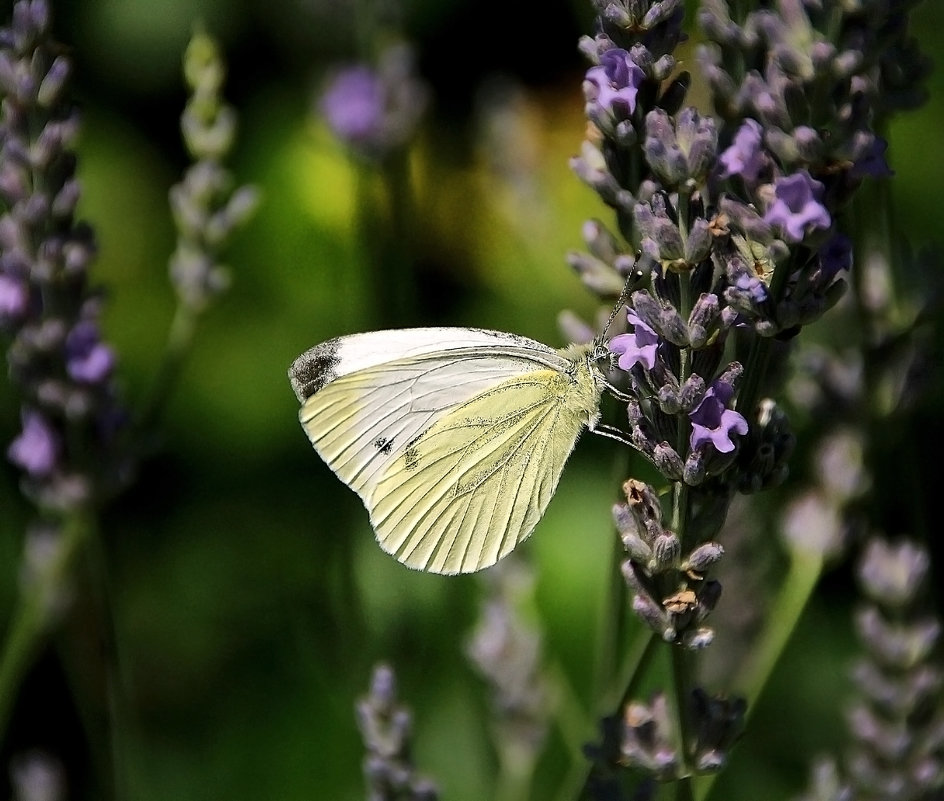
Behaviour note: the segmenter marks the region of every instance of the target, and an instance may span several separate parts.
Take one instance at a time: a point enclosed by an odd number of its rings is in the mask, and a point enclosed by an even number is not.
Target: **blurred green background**
[[[25,683],[4,756],[36,745],[65,760],[74,799],[109,798],[115,787],[128,799],[362,799],[361,748],[352,709],[378,659],[392,663],[416,720],[415,760],[451,801],[489,798],[496,760],[488,742],[487,699],[462,650],[475,621],[482,584],[476,576],[447,578],[411,572],[378,550],[359,500],[316,458],[299,426],[285,370],[298,353],[331,336],[375,327],[381,316],[355,225],[358,173],[312,111],[326,68],[356,56],[362,7],[343,0],[75,0],[52,3],[58,39],[71,48],[83,121],[79,170],[84,190],[81,212],[96,228],[101,249],[94,276],[109,291],[106,332],[121,354],[120,377],[130,406],[142,399],[160,357],[174,304],[165,266],[175,243],[166,194],[186,164],[176,125],[185,100],[180,59],[195,21],[220,40],[230,71],[225,95],[241,114],[234,173],[262,189],[262,207],[228,252],[233,288],[206,317],[155,444],[134,487],[109,510],[99,550],[80,566],[72,610]],[[561,346],[556,314],[566,306],[589,318],[597,309],[565,263],[566,251],[581,248],[581,223],[609,213],[567,168],[584,135],[578,36],[591,30],[590,2],[500,3],[495,0],[417,0],[393,15],[415,47],[433,99],[414,151],[417,305],[412,323],[472,325],[519,332]],[[587,715],[582,738],[594,739],[593,654],[604,616],[611,534],[609,508],[618,484],[611,443],[583,439],[537,535],[524,547],[538,570],[535,600],[549,661],[559,665]],[[733,798],[782,798],[804,786],[809,756],[838,742],[849,652],[849,583],[840,569],[813,604],[759,708],[749,738],[735,754],[727,785]],[[930,104],[895,121],[889,150],[899,223],[916,247],[931,244],[940,231],[942,75],[933,74]],[[15,471],[3,464],[0,611],[10,609],[28,508],[17,496]],[[554,730],[538,772],[536,798],[548,798],[581,760]],[[914,31],[928,54],[940,52],[944,7],[929,0],[915,14]],[[15,404],[4,398],[0,441],[10,442],[19,424]],[[680,54],[697,71],[692,49]]]

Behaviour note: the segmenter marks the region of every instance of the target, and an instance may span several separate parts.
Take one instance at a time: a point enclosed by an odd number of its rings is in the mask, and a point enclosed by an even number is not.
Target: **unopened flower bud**
[[[722,557],[724,550],[720,544],[713,542],[708,542],[697,547],[683,564],[682,569],[687,571],[689,570],[699,574],[704,573]]]
[[[684,469],[684,465],[677,451],[666,442],[661,442],[656,445],[653,450],[652,457],[655,466],[664,477],[671,481],[677,481],[682,479]]]

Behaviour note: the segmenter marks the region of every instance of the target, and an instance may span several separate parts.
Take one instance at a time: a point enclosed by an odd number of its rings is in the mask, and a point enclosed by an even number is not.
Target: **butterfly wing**
[[[575,362],[544,345],[513,335],[467,329],[411,329],[355,335],[320,345],[298,359],[290,372],[296,392],[303,401],[299,419],[316,449],[338,476],[361,496],[382,547],[408,566],[441,573],[468,572],[493,564],[530,533],[545,510],[580,431],[594,417],[600,399],[596,381],[587,393],[573,392]]]

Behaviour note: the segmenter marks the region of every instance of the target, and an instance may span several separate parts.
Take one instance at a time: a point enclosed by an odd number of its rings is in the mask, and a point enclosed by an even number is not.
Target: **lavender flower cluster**
[[[50,11],[43,0],[16,3],[11,26],[0,30],[0,91],[4,98],[0,116],[0,327],[10,343],[7,352],[11,380],[22,397],[22,431],[6,451],[9,459],[23,471],[23,489],[41,508],[67,512],[93,505],[128,479],[128,464],[116,446],[125,421],[113,379],[115,352],[103,339],[100,330],[101,294],[89,284],[88,267],[96,252],[91,227],[74,219],[79,190],[72,147],[78,130],[78,116],[68,101],[69,60],[50,47],[46,39]]]
[[[721,123],[682,104],[690,77],[677,71],[672,49],[682,40],[682,2],[597,2],[598,33],[580,42],[593,64],[584,81],[587,116],[595,133],[572,166],[615,212],[619,237],[596,220],[584,227],[589,254],[572,254],[571,262],[593,292],[611,294],[636,265],[649,275],[648,285],[629,294],[628,331],[609,342],[634,396],[628,407],[633,443],[668,480],[686,485],[690,501],[681,526],[686,547],[707,541],[714,533],[704,522],[708,508],[723,508],[734,490],[759,490],[782,480],[794,441],[785,417],[773,400],[765,397],[765,372],[800,328],[820,317],[842,294],[852,258],[850,241],[837,224],[842,208],[865,175],[888,175],[883,140],[872,130],[881,83],[884,48],[907,45],[901,8],[873,3],[855,12],[830,8],[843,19],[833,40],[825,32],[826,10],[810,10],[798,0],[785,0],[735,21],[722,0],[703,3],[698,17],[711,42],[699,50]],[[875,43],[868,58],[854,48]]]
[[[591,63],[582,82],[591,134],[571,166],[615,214],[615,232],[598,219],[583,226],[588,253],[571,253],[569,261],[589,289],[602,298],[626,300],[628,330],[609,340],[617,368],[613,376],[628,389],[627,411],[632,443],[672,486],[670,511],[664,514],[655,489],[637,480],[625,483],[627,502],[614,507],[614,518],[628,557],[622,566],[636,613],[660,638],[695,650],[709,644],[714,633],[704,623],[722,588],[706,574],[724,553],[717,536],[735,492],[754,492],[782,482],[795,441],[785,414],[772,396],[792,342],[802,328],[820,318],[843,295],[852,263],[852,242],[841,225],[844,210],[863,179],[890,175],[879,130],[889,114],[919,101],[921,93],[902,89],[919,83],[928,68],[907,33],[908,2],[811,3],[777,0],[751,12],[719,0],[702,1],[697,18],[708,40],[698,51],[716,114],[708,117],[684,103],[691,76],[679,70],[672,51],[684,38],[682,0],[595,0],[597,34],[581,39],[581,49]],[[705,769],[690,746],[687,758],[666,768],[674,777]],[[707,721],[695,715],[682,724],[690,732]],[[633,740],[632,726],[622,725],[625,746]],[[627,757],[626,764],[649,765],[645,758]],[[687,694],[676,701],[683,710],[691,703]],[[644,280],[630,278],[641,269]]]
[[[855,622],[863,653],[852,669],[852,681],[858,696],[847,711],[847,722],[853,742],[842,764],[824,757],[814,767],[810,790],[800,801],[825,801],[829,799],[920,799],[938,797],[944,782],[944,721],[937,703],[944,676],[932,658],[941,636],[941,623],[922,607],[921,600],[930,570],[930,556],[924,548],[907,539],[896,543],[875,536],[868,542],[856,571],[866,602],[857,610]]]
[[[396,677],[392,669],[386,665],[377,665],[372,675],[369,692],[356,705],[357,719],[367,753],[363,762],[368,801],[435,801],[440,796],[434,784],[416,773],[410,755],[412,716],[408,709],[398,703]]]

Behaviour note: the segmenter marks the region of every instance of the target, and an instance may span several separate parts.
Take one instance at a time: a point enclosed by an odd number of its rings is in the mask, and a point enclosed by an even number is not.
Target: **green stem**
[[[58,536],[57,548],[49,562],[41,566],[23,587],[11,622],[7,630],[0,658],[0,734],[7,730],[19,686],[41,647],[44,638],[59,612],[60,596],[64,589],[75,558],[94,529],[94,519],[89,512],[78,511],[64,520]]]
[[[619,536],[613,537],[611,563],[608,572],[609,579],[605,605],[602,615],[602,630],[600,634],[595,679],[596,692],[594,697],[598,699],[608,697],[612,691],[617,668],[625,636],[626,623],[627,589],[620,567],[622,561],[625,557],[625,551]]]
[[[529,797],[536,760],[534,749],[511,742],[506,738],[499,736],[494,740],[501,745],[498,750],[499,764],[499,772],[493,797],[495,801],[523,801]]]
[[[191,348],[199,314],[196,310],[182,303],[178,303],[169,331],[162,361],[158,368],[156,377],[135,424],[135,441],[147,436],[162,413],[178,379]]]
[[[682,778],[678,783],[689,785],[687,793],[692,793],[688,776],[692,773],[691,756],[692,732],[690,699],[693,685],[693,673],[691,653],[683,647],[677,645],[671,648],[671,659],[674,695],[674,710],[676,721],[677,745],[682,764]]]

